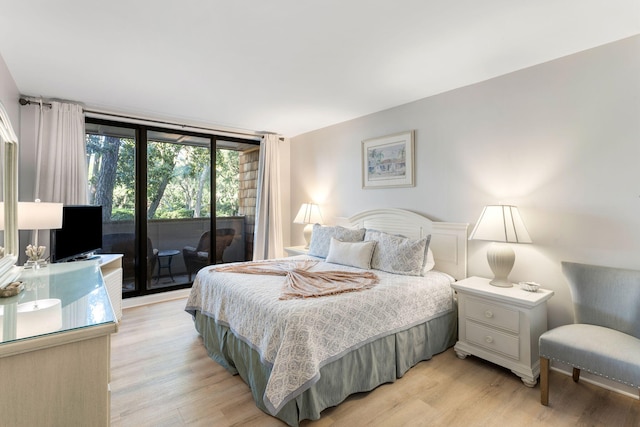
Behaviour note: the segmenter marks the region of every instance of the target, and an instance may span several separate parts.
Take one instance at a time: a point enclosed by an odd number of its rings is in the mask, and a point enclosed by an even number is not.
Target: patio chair
[[[227,247],[231,245],[235,234],[235,229],[230,228],[216,229],[216,236],[215,259],[213,263],[209,254],[210,242],[210,232],[208,231],[202,234],[198,243],[197,247],[187,246],[183,247],[183,255],[184,261],[188,275],[189,281],[191,281],[192,275],[204,267],[213,264],[218,264],[223,262],[223,254]]]

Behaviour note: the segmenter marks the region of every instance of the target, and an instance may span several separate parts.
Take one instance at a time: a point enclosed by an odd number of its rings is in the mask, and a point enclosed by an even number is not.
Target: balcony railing
[[[187,278],[187,271],[182,254],[182,249],[186,246],[196,247],[203,233],[209,230],[210,224],[209,218],[194,218],[192,219],[165,219],[148,221],[147,232],[151,247],[156,254],[162,251],[179,251],[171,257],[171,267],[170,272],[174,279],[169,285],[177,285],[188,282]],[[223,262],[230,262],[245,261],[252,255],[247,253],[246,223],[244,215],[234,217],[216,217],[216,229],[231,228],[235,230],[232,243],[225,250],[223,256]],[[125,290],[133,290],[134,274],[134,252],[135,242],[131,241],[131,248],[122,251],[124,256],[123,264],[124,270],[124,280],[123,286]],[[130,221],[119,221],[103,224],[103,234],[106,240],[108,236],[116,234],[133,237],[134,224]],[[167,275],[168,270],[158,270],[158,261],[157,259],[149,266],[147,288],[156,288],[158,284],[158,274]],[[166,264],[167,260],[159,260]]]

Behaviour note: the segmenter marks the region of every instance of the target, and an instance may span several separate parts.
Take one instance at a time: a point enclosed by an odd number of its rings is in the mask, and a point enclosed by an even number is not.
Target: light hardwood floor
[[[550,407],[540,405],[539,387],[529,388],[507,370],[473,357],[460,361],[450,349],[430,360],[420,363],[395,383],[383,385],[370,392],[354,395],[338,406],[324,411],[320,420],[302,422],[305,427],[346,426],[524,426],[640,426],[640,401],[582,382],[574,384],[570,377],[552,371],[550,377]],[[112,336],[111,426],[282,426],[286,425],[256,408],[248,388],[238,376],[232,376],[207,356],[190,316],[184,310],[185,298],[141,307],[125,309],[119,332]]]

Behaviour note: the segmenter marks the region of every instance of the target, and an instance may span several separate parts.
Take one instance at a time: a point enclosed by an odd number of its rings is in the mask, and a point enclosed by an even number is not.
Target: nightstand
[[[457,291],[458,305],[458,341],[454,348],[458,357],[463,359],[471,354],[507,368],[520,377],[526,386],[535,387],[540,372],[538,342],[540,335],[547,330],[547,310],[546,301],[554,295],[553,291],[540,289],[536,292],[529,292],[521,289],[516,285],[510,288],[501,288],[489,284],[490,279],[475,277],[469,278],[453,283],[452,287]]]
[[[309,249],[304,246],[295,246],[291,247],[285,247],[284,249],[288,256],[303,255],[304,255],[308,254],[309,250]]]

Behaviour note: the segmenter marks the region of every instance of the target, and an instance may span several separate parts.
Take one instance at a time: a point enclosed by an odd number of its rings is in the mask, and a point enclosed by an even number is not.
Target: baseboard
[[[141,306],[151,304],[188,297],[190,292],[190,288],[153,294],[137,297],[123,299],[122,304],[123,309]]]
[[[580,376],[580,382],[583,381],[629,397],[640,400],[638,390],[621,383],[610,380],[606,378],[595,375],[585,371],[581,371]],[[557,362],[553,361],[553,365],[550,369],[572,377],[572,367],[563,364],[559,366]]]

